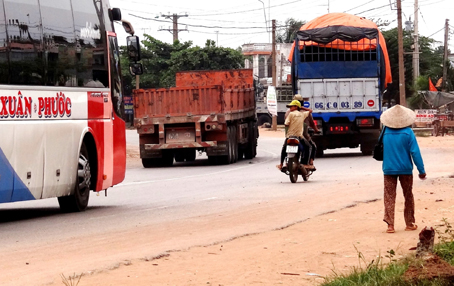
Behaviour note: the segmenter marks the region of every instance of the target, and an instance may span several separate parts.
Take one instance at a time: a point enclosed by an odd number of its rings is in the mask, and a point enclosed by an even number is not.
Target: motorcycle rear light
[[[290,138],[288,139],[287,140],[287,145],[292,145],[290,146],[299,145],[299,140],[295,138]]]

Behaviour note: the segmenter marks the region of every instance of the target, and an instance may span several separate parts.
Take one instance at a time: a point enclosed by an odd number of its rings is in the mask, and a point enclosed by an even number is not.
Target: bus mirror
[[[125,20],[121,20],[122,24],[123,27],[126,32],[127,33],[131,35],[134,35],[135,32],[133,27],[131,23]]]
[[[121,21],[121,10],[118,8],[113,8],[109,11],[109,15],[112,21]]]
[[[130,63],[129,68],[130,74],[134,76],[137,75],[142,75],[143,73],[143,67],[141,63]]]
[[[127,48],[128,56],[130,61],[135,62],[140,61],[141,57],[140,48],[139,37],[137,36],[128,36],[127,39]]]

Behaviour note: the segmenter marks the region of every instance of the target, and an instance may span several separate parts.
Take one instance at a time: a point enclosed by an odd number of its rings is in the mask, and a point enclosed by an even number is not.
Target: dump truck
[[[197,152],[205,152],[211,164],[228,164],[233,163],[243,158],[250,159],[254,158],[257,153],[258,130],[255,109],[256,104],[254,90],[252,69],[240,69],[236,70],[202,71],[193,71],[177,72],[176,77],[176,87],[153,89],[137,89],[133,91],[134,125],[139,135],[140,155],[144,168],[159,166],[170,166],[175,162],[187,162],[195,160]]]
[[[380,116],[382,112],[382,98],[388,84],[392,81],[390,65],[385,40],[375,23],[360,17],[344,13],[330,13],[317,18],[302,26],[297,33],[289,59],[292,63],[292,86],[294,94],[299,94],[308,99],[303,105],[313,110],[313,117],[322,133],[313,137],[316,144],[318,156],[323,156],[323,150],[345,147],[355,148],[360,146],[363,155],[371,155],[380,132]]]

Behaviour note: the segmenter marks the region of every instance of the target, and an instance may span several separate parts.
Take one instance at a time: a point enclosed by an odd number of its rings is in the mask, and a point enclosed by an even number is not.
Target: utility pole
[[[277,83],[276,76],[276,43],[275,39],[276,25],[276,21],[274,20],[272,20],[272,67],[272,84],[276,89],[276,81]],[[276,131],[277,129],[277,116],[275,115],[273,115],[272,120],[272,130]],[[276,99],[277,97],[277,91],[276,93]]]
[[[419,11],[418,0],[415,0],[414,5],[414,42],[413,63],[413,78],[415,83],[417,82],[416,81],[419,76],[419,42],[418,21],[418,17]]]
[[[169,15],[161,15],[161,17],[163,17],[167,19],[172,19],[173,25],[173,29],[166,29],[160,28],[159,31],[166,30],[172,33],[173,35],[173,39],[174,43],[177,39],[178,41],[178,32],[181,31],[188,31],[186,27],[186,29],[178,29],[178,19],[181,17],[188,17],[188,15],[187,14],[183,15],[173,14],[172,15],[168,14]]]
[[[399,87],[400,101],[400,105],[406,107],[405,82],[405,73],[404,60],[403,41],[402,20],[401,9],[402,11],[401,4],[401,0],[397,0],[398,32],[398,55],[399,77]]]
[[[446,19],[445,26],[445,30],[444,47],[443,66],[442,88],[442,91],[446,91],[447,89],[447,71],[448,53],[448,49],[449,29],[449,19]]]

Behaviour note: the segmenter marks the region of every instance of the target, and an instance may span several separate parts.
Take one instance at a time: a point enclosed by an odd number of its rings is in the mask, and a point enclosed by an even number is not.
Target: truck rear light
[[[374,118],[359,118],[355,120],[357,121],[356,122],[357,126],[362,127],[373,127],[374,125]]]
[[[143,125],[145,126],[137,127],[137,130],[138,134],[150,134],[154,133],[154,126],[152,125]]]
[[[207,131],[218,130],[216,131],[222,130],[222,125],[212,124],[206,124],[205,126],[205,130]]]
[[[344,126],[341,125],[337,126],[332,126],[328,129],[332,132],[342,132],[346,131],[345,132],[349,131],[349,126]]]

